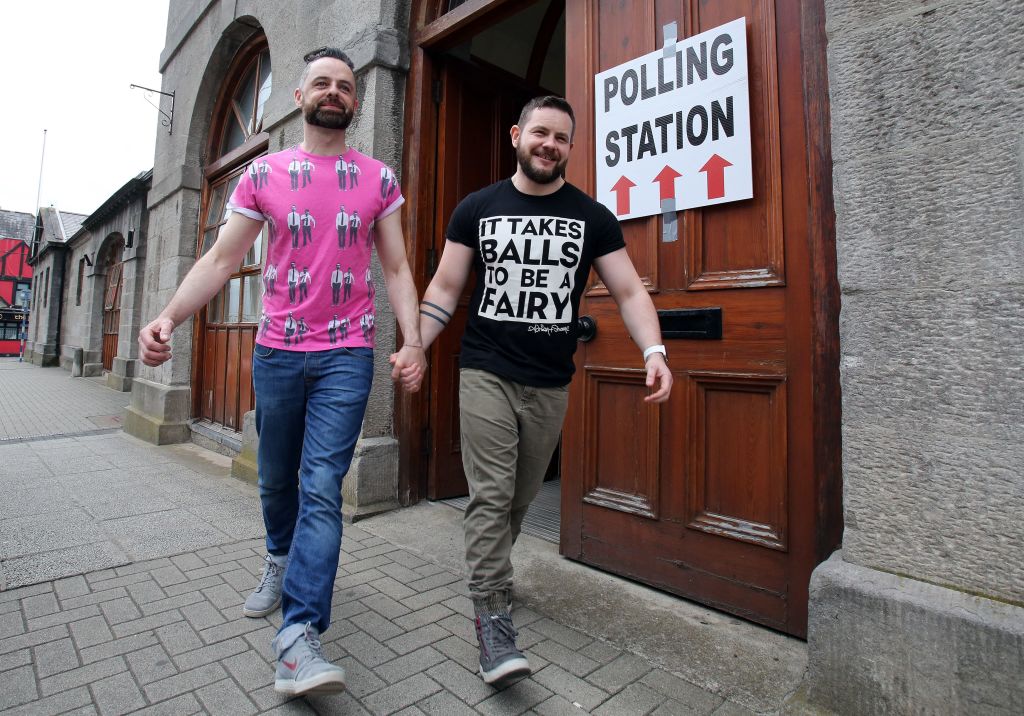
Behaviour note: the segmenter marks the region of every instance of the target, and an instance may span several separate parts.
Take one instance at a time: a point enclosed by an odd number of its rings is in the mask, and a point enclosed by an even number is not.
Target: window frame
[[[195,257],[200,258],[204,252],[204,238],[208,232],[215,231],[214,240],[227,219],[226,207],[234,177],[241,177],[248,163],[267,152],[269,144],[269,133],[262,131],[263,118],[258,113],[261,66],[270,60],[269,47],[266,35],[259,34],[248,41],[239,49],[227,73],[219,91],[208,141],[207,156],[214,158],[205,169]],[[250,251],[210,302],[201,311],[203,328],[208,325],[227,326],[255,326],[259,319],[258,313],[251,321],[244,321],[245,287],[251,275],[261,275],[267,244],[266,223],[257,241],[258,253],[254,262],[248,263]],[[243,143],[220,154],[225,138],[232,127],[231,122],[241,123],[235,98],[243,84],[251,76],[254,82],[252,114],[253,122],[245,131],[249,133]],[[225,321],[224,301],[231,294],[233,282],[238,286],[234,316],[239,320]],[[269,77],[272,95],[273,89],[273,70],[271,62]],[[220,314],[214,321],[212,315],[216,307]],[[219,187],[226,188],[218,195]]]

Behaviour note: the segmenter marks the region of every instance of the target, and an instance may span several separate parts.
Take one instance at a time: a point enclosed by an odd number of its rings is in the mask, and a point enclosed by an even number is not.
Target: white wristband
[[[660,353],[667,359],[667,352],[665,346],[662,344],[657,344],[651,346],[644,350],[643,355],[643,359],[645,363],[651,354],[656,353]]]

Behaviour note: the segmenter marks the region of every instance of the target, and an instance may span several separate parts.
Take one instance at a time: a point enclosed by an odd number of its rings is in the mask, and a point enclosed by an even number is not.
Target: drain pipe
[[[59,287],[57,294],[58,299],[56,327],[55,332],[55,341],[57,357],[57,366],[60,367],[62,355],[61,335],[62,331],[62,321],[65,305],[64,287],[66,271],[69,257],[70,255],[66,246],[62,246],[62,256],[60,262]]]

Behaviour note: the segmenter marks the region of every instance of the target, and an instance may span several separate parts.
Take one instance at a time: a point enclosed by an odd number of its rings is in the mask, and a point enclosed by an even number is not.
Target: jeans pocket
[[[260,344],[255,344],[253,350],[254,357],[265,359],[270,358],[275,351],[275,348],[264,346]]]
[[[372,348],[362,347],[343,347],[339,350],[343,350],[348,355],[366,360],[371,363],[373,362],[374,356]]]

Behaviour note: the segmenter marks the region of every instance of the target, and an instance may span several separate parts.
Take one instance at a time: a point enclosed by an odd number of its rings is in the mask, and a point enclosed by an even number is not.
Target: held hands
[[[645,385],[653,389],[657,383],[657,389],[643,399],[646,403],[663,403],[669,398],[673,381],[673,376],[662,353],[652,353],[646,361],[647,376]]]
[[[409,393],[415,393],[420,389],[426,366],[425,350],[420,346],[405,345],[400,350],[389,357],[389,363],[393,366],[392,379],[401,384],[404,390]]]
[[[140,345],[140,358],[145,365],[153,367],[158,366],[170,359],[171,355],[169,341],[172,332],[175,326],[171,319],[159,317],[141,329],[138,340]]]

